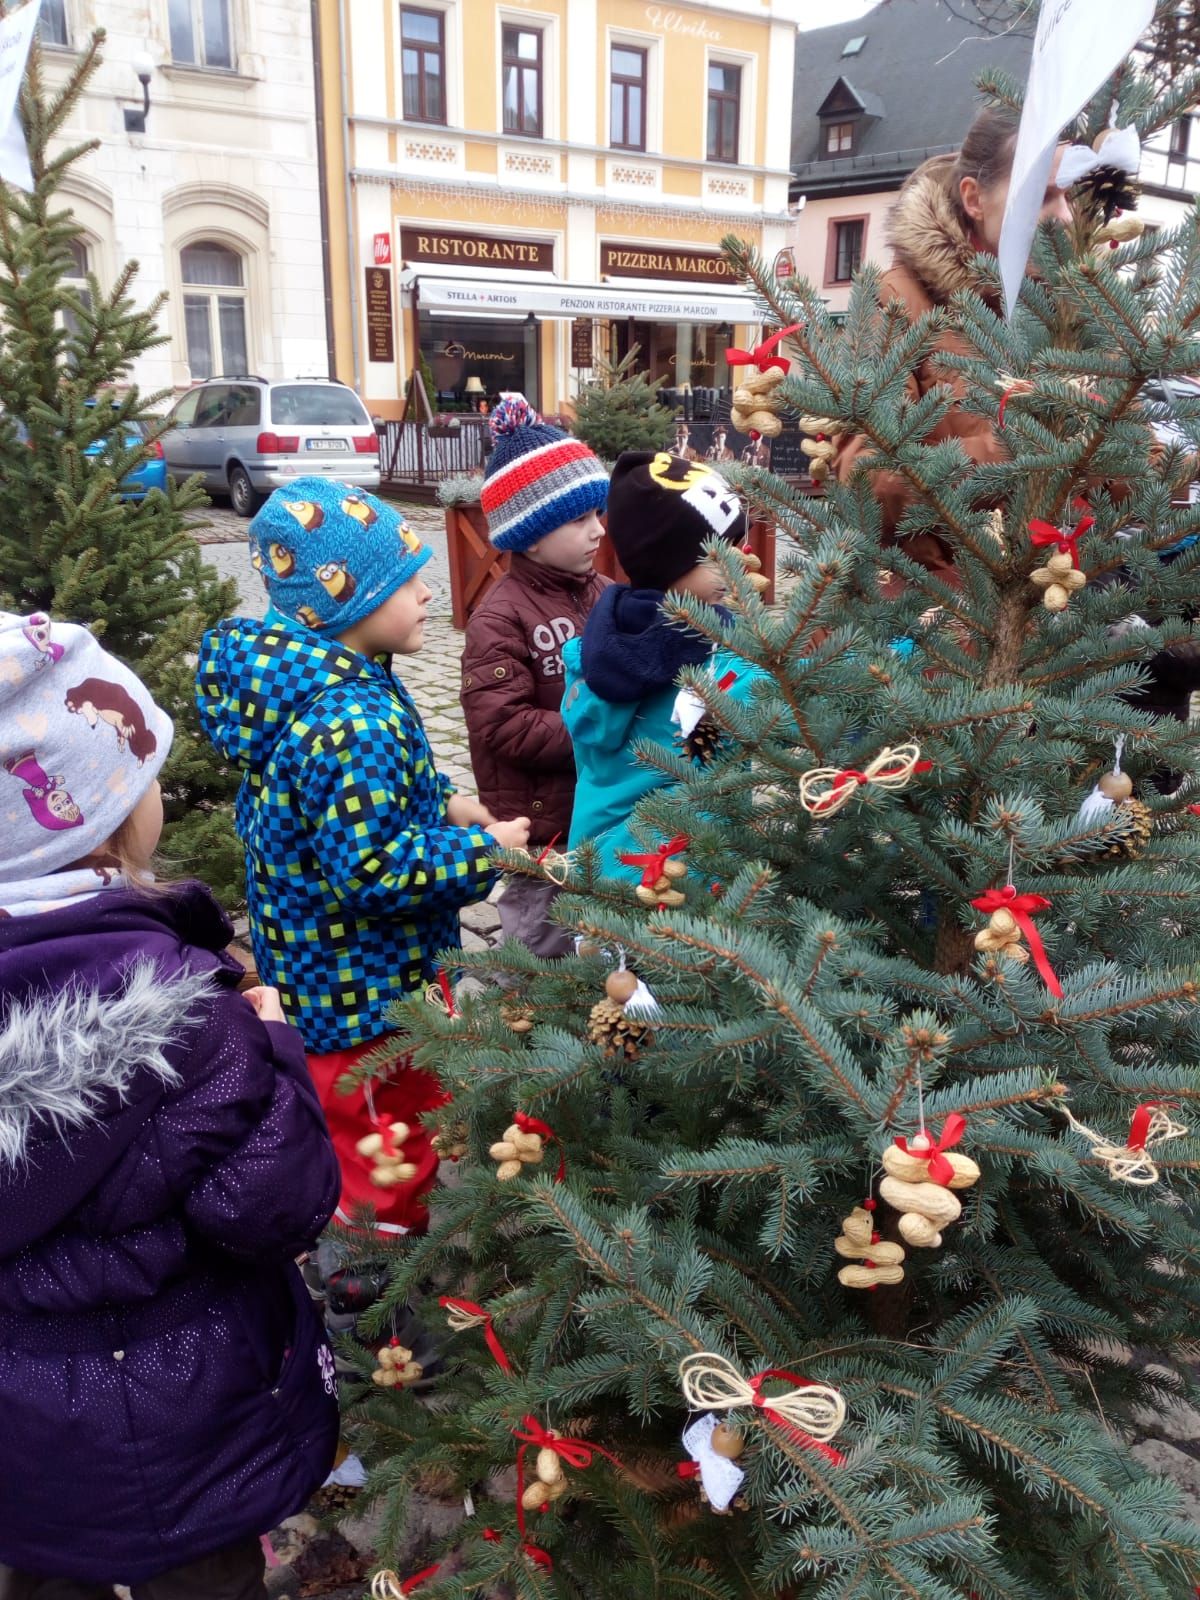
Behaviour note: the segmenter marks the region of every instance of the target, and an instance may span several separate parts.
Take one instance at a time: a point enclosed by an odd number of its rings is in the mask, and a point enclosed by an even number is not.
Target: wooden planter
[[[509,554],[495,549],[489,542],[485,517],[479,504],[474,503],[445,507],[445,516],[453,627],[463,630],[469,618],[508,569]],[[771,584],[762,597],[768,604],[774,600],[776,531],[773,521],[759,518],[751,522],[747,543],[762,564],[761,571]],[[597,571],[620,582],[627,581],[607,534],[597,552],[595,564]]]

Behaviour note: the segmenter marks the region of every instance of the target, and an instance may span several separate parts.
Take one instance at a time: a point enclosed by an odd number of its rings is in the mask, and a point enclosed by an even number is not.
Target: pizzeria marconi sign
[[[553,243],[546,241],[505,238],[423,227],[402,227],[400,235],[401,256],[408,263],[437,263],[509,270],[553,271]]]
[[[690,248],[660,248],[602,241],[600,247],[600,270],[603,277],[681,279],[714,283],[737,282],[737,275],[732,265],[720,251]]]

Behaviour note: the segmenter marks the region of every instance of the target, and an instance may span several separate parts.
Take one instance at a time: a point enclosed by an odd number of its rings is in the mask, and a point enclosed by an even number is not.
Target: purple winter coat
[[[283,1024],[263,1024],[235,989],[242,970],[222,952],[232,930],[206,889],[193,883],[160,898],[110,890],[76,906],[0,921],[0,1563],[44,1575],[134,1583],[266,1530],[301,1507],[331,1467],[339,1422],[332,1357],[293,1258],[316,1240],[338,1198],[339,1172],[297,1033]]]

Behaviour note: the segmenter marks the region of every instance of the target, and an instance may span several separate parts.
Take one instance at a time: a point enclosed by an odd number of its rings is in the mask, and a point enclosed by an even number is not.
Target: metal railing
[[[399,421],[390,420],[377,424],[380,442],[380,469],[383,482],[407,488],[431,488],[450,476],[482,471],[490,441],[486,419],[464,415],[446,425],[409,420]]]

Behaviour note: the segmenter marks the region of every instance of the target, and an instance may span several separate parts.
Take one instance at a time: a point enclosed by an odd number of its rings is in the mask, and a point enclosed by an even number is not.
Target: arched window
[[[77,237],[70,240],[67,247],[70,257],[70,265],[64,269],[62,279],[64,286],[71,289],[89,311],[92,307],[92,294],[87,280],[91,265],[90,251],[85,241]],[[62,314],[64,324],[68,332],[73,334],[78,331],[78,317],[73,310],[64,307]]]
[[[219,375],[245,375],[248,371],[248,350],[246,316],[246,291],[242,257],[237,252],[216,242],[206,241],[183,247],[180,256],[188,363],[193,381],[199,381]]]

